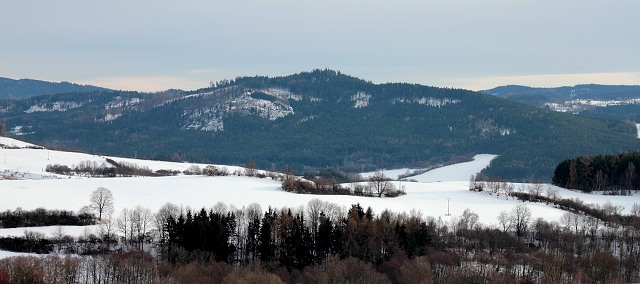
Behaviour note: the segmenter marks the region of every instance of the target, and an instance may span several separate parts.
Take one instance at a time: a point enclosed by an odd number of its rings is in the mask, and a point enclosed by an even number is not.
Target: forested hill
[[[232,164],[242,164],[253,159],[259,167],[280,169],[287,164],[300,172],[313,168],[336,167],[349,171],[356,171],[398,167],[423,167],[467,159],[478,153],[499,154],[484,174],[516,180],[529,179],[551,180],[555,166],[561,161],[575,156],[607,154],[640,149],[635,126],[621,122],[582,117],[533,107],[489,95],[464,90],[440,88],[404,83],[376,84],[329,70],[317,70],[284,77],[244,77],[217,83],[215,87],[189,92],[169,92],[149,94],[130,92],[101,91],[79,94],[63,94],[0,102],[0,122],[5,123],[12,135],[37,144],[119,155]]]
[[[87,92],[101,90],[107,90],[107,89],[99,87],[87,85],[82,85],[66,82],[61,82],[57,83],[37,80],[29,79],[23,79],[17,80],[0,77],[0,99],[18,99],[41,95],[51,95],[60,93],[83,92]]]

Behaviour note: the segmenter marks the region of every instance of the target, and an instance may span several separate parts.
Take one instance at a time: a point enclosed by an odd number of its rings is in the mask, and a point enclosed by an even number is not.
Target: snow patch
[[[360,91],[353,95],[351,97],[351,101],[354,101],[355,103],[353,107],[354,108],[363,108],[368,106],[371,98],[372,96],[364,92]]]
[[[423,97],[419,98],[408,99],[404,98],[396,98],[392,100],[392,104],[401,103],[417,103],[417,104],[440,108],[447,105],[452,104],[457,104],[461,102],[460,100],[447,98],[441,99],[430,97]]]
[[[224,130],[224,125],[222,117],[220,117],[216,108],[203,108],[195,110],[185,111],[182,116],[187,118],[187,122],[183,124],[182,129],[186,129],[208,131],[213,131],[215,132]]]
[[[24,236],[26,231],[34,232],[43,234],[47,238],[53,238],[58,232],[62,232],[65,235],[76,237],[82,236],[91,233],[98,233],[100,225],[91,225],[89,226],[48,226],[30,227],[8,228],[0,228],[0,237],[20,237]]]
[[[33,105],[28,109],[24,111],[25,113],[44,112],[48,112],[59,111],[64,112],[64,111],[80,107],[85,104],[81,102],[70,102],[60,101],[58,102],[48,103]]]
[[[6,251],[0,250],[0,259],[8,258],[12,257],[23,256],[36,256],[34,257],[43,256],[33,253],[22,253]]]
[[[301,101],[303,97],[299,95],[293,93],[288,90],[279,88],[271,88],[264,90],[259,90],[264,93],[275,97],[282,100],[286,100]]]
[[[220,94],[220,98],[214,106],[198,108],[184,111],[183,116],[184,120],[182,124],[182,129],[189,129],[205,131],[224,131],[224,127],[223,118],[230,113],[237,112],[246,115],[256,115],[273,121],[294,114],[293,108],[288,103],[289,100],[300,101],[303,97],[293,93],[285,89],[275,88],[269,88],[271,89],[249,90],[242,91],[240,95],[225,96],[223,91],[234,91],[229,89],[221,90],[218,92],[209,92],[186,96],[183,98],[190,98]],[[274,101],[251,97],[256,92],[263,93],[273,98]]]
[[[30,131],[32,132],[25,132],[26,129],[31,129],[31,126],[14,126],[9,132],[9,134],[17,136],[20,136],[27,135],[35,133],[36,132]]]
[[[143,100],[139,98],[132,98],[127,100],[123,100],[120,96],[118,96],[114,98],[114,100],[106,104],[105,105],[105,109],[108,110],[116,108],[121,108],[128,107],[140,104]]]
[[[310,120],[312,120],[318,118],[319,118],[319,116],[313,115],[309,116],[304,117],[298,121],[298,124],[301,124]]]
[[[119,114],[106,114],[103,120],[101,120],[105,122],[112,121],[113,121],[122,116],[122,113],[117,113]]]
[[[561,103],[553,102],[545,103],[544,106],[552,110],[559,112],[565,112],[578,113],[586,109],[597,107],[617,106],[624,105],[629,105],[640,104],[640,98],[632,98],[634,99],[616,100],[602,100],[582,99],[578,99],[562,102]]]

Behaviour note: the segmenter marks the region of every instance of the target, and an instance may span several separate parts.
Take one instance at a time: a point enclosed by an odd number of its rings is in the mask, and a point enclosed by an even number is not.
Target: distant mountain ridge
[[[640,121],[640,86],[636,85],[606,85],[587,84],[581,85],[552,88],[537,88],[514,85],[497,87],[489,90],[481,91],[482,93],[489,94],[535,106],[552,110],[602,118],[629,121]]]
[[[535,95],[544,96],[553,99],[567,100],[572,99],[589,99],[612,100],[617,100],[640,97],[640,85],[610,85],[588,84],[581,85],[545,88],[532,87],[517,85],[513,85],[501,86],[487,90],[479,91],[482,93],[494,95],[505,98],[514,96]]]
[[[97,91],[80,94],[62,94],[41,96],[18,100],[0,100],[0,123],[4,123],[12,136],[41,145],[109,154],[171,160],[241,165],[253,159],[259,167],[280,169],[288,164],[301,173],[309,169],[330,167],[352,172],[385,168],[415,167],[420,168],[468,160],[477,153],[499,154],[484,174],[515,180],[550,180],[557,162],[579,155],[616,153],[640,149],[635,126],[627,123],[570,115],[525,105],[493,96],[465,90],[440,88],[404,83],[376,84],[331,70],[315,70],[282,77],[242,77],[217,83],[214,87],[189,92],[169,91],[150,94],[119,91]]]
[[[83,92],[97,91],[101,90],[103,91],[108,89],[100,87],[88,85],[83,85],[67,82],[52,82],[30,79],[21,79],[17,80],[8,78],[0,77],[0,99],[18,99],[41,95],[51,95],[60,93]]]

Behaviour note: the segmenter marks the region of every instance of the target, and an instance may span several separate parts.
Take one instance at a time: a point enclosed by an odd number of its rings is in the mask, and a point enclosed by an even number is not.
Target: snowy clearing
[[[21,253],[6,251],[0,250],[0,259],[12,257],[21,256],[42,256],[37,254],[31,253]]]

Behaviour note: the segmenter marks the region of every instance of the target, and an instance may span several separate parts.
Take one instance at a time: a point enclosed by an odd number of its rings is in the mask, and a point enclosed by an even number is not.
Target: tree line
[[[312,180],[296,178],[290,175],[285,176],[281,186],[284,191],[303,194],[340,195],[349,195],[371,197],[396,197],[407,194],[402,186],[396,187],[392,179],[381,172],[376,172],[365,180],[359,175],[350,175],[347,180],[351,183],[351,187],[345,187],[334,177],[329,178],[308,176]]]
[[[66,165],[56,164],[50,164],[46,166],[45,171],[57,174],[66,175],[78,175],[96,177],[114,177],[119,176],[123,177],[132,176],[174,176],[181,172],[178,171],[161,169],[156,171],[154,171],[145,166],[139,166],[134,163],[122,162],[117,162],[111,159],[106,159],[109,164],[105,163],[99,164],[95,161],[82,161],[76,165],[70,167]]]

